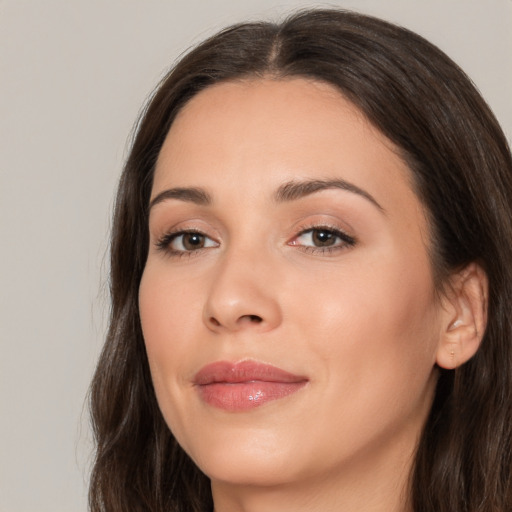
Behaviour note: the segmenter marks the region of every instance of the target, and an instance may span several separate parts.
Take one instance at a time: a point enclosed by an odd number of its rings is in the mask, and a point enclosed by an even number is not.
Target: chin
[[[275,485],[293,480],[296,466],[296,457],[293,452],[292,445],[274,434],[249,429],[241,432],[223,432],[213,436],[211,431],[201,437],[197,443],[184,442],[184,448],[195,463],[210,479],[238,485],[255,485],[262,486]]]
[[[291,461],[276,460],[267,456],[258,458],[248,456],[242,457],[238,454],[234,457],[227,456],[222,460],[204,460],[199,467],[212,481],[217,481],[239,486],[249,486],[266,487],[284,484],[294,481],[296,477],[291,470],[292,465]]]

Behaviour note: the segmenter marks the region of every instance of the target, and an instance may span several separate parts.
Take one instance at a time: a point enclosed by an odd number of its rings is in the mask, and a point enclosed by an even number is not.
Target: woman
[[[342,11],[316,10],[299,13],[279,24],[253,23],[230,27],[194,49],[163,80],[142,116],[120,184],[113,227],[111,285],[113,306],[109,334],[92,384],[91,404],[98,449],[89,492],[92,511],[266,510],[504,511],[511,508],[512,361],[510,312],[512,301],[512,162],[506,140],[490,110],[461,70],[438,49],[409,31],[369,17]]]

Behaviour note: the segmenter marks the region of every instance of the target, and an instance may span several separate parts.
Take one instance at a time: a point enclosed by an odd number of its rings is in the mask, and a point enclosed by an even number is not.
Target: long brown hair
[[[441,370],[434,402],[421,438],[411,478],[411,504],[416,512],[505,512],[512,509],[512,165],[508,144],[493,114],[465,74],[440,50],[412,32],[371,17],[341,10],[313,10],[296,13],[280,24],[254,23],[236,25],[221,32],[189,52],[162,81],[141,116],[119,186],[112,233],[110,282],[112,302],[110,327],[91,387],[90,403],[97,448],[90,486],[90,505],[92,512],[150,512],[205,511],[213,508],[209,481],[180,448],[161,416],[153,390],[139,318],[138,289],[148,250],[148,206],[156,157],[177,113],[190,98],[212,84],[249,77],[305,77],[333,84],[366,115],[369,120],[399,148],[410,169],[414,188],[428,213],[432,229],[431,260],[439,290],[449,273],[476,260],[485,269],[489,280],[488,327],[479,351],[468,363],[453,371]]]

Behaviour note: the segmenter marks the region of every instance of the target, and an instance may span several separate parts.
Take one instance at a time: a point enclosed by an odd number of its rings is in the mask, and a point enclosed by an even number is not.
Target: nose
[[[203,321],[209,330],[220,333],[235,332],[246,330],[251,330],[258,333],[272,330],[279,326],[282,320],[282,313],[278,298],[278,282],[273,276],[271,269],[260,259],[257,263],[254,259],[241,254],[234,254],[222,262],[216,270],[216,274],[210,287],[203,311]]]

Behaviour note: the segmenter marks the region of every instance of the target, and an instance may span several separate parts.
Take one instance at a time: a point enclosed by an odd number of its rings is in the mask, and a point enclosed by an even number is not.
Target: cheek
[[[201,317],[201,302],[198,298],[198,292],[194,285],[193,280],[188,280],[186,286],[170,276],[157,264],[149,262],[144,272],[139,289],[139,305],[142,329],[152,378],[157,398],[163,413],[167,417],[166,411],[172,407],[173,402],[172,397],[187,378],[180,369],[191,367],[187,362],[194,354],[194,340],[197,340],[197,327]]]
[[[358,402],[367,406],[383,409],[399,397],[407,407],[414,406],[413,402],[421,397],[432,373],[439,334],[437,314],[428,262],[421,266],[411,264],[411,259],[394,257],[380,258],[378,264],[347,265],[346,269],[340,268],[326,276],[317,275],[309,279],[306,287],[315,299],[307,301],[304,295],[289,298],[296,308],[293,315],[300,323],[300,330],[306,334],[305,338],[314,348],[327,370],[319,373],[321,379],[325,378],[333,392],[343,392],[346,399],[353,397],[354,408]]]
[[[149,351],[180,350],[180,339],[188,339],[185,334],[197,327],[197,321],[201,319],[202,302],[199,297],[205,281],[197,283],[198,279],[191,277],[184,279],[174,275],[165,268],[165,263],[154,262],[148,261],[142,277],[139,292],[139,306],[143,331],[146,345]]]

